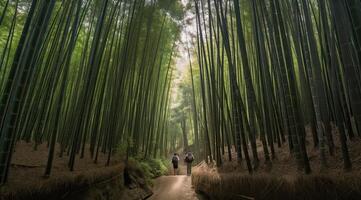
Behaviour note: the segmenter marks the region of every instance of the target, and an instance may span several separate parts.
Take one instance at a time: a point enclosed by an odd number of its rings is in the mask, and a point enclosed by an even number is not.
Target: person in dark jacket
[[[185,161],[187,165],[187,175],[190,176],[191,174],[192,162],[194,161],[194,157],[192,153],[190,152],[189,152],[186,154]]]
[[[173,157],[172,158],[172,162],[174,171],[174,175],[177,175],[178,168],[178,164],[180,159],[177,153],[174,153]]]

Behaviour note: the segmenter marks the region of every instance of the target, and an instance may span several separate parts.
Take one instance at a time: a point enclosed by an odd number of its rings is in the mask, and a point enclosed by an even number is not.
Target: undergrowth
[[[163,158],[148,158],[144,159],[144,157],[139,155],[135,156],[133,156],[129,157],[128,161],[128,165],[133,165],[131,166],[137,169],[138,169],[144,174],[145,178],[149,179],[153,179],[161,176],[166,174],[170,166],[170,162],[167,160]],[[127,149],[133,147],[133,142],[131,139],[127,139],[127,142],[119,144],[117,148],[117,156],[124,158],[127,157]]]
[[[159,177],[166,174],[168,170],[169,165],[169,161],[166,160],[161,158],[143,159],[138,158],[134,157],[130,157],[128,161],[128,164],[130,164],[134,166],[134,168],[138,169],[144,176],[144,177],[148,183],[152,183],[152,179]]]

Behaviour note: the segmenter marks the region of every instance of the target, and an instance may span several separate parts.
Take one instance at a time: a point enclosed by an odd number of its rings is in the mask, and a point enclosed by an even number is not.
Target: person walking
[[[178,168],[178,164],[180,159],[177,153],[174,153],[173,157],[172,158],[172,162],[174,171],[174,175],[177,175]]]
[[[185,161],[187,164],[187,175],[190,176],[191,174],[192,162],[194,161],[194,157],[192,153],[193,152],[189,152],[186,154]]]

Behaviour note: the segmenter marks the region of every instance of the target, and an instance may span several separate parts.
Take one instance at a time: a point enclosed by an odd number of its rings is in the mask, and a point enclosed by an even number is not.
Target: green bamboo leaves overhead
[[[40,143],[49,142],[49,155],[45,175],[50,176],[53,160],[58,156],[69,156],[69,169],[73,171],[76,166],[76,158],[84,157],[84,151],[90,151],[96,163],[100,152],[108,154],[108,165],[112,155],[119,146],[125,146],[128,155],[142,155],[147,158],[167,154],[169,147],[167,137],[165,137],[168,112],[167,105],[172,77],[172,63],[176,42],[179,36],[179,21],[183,16],[183,8],[179,1],[117,0],[93,0],[89,1],[73,0],[67,1],[45,0],[21,1],[0,2],[1,72],[1,101],[0,114],[1,118],[0,145],[0,183],[6,182],[12,155],[17,141],[22,140],[33,142],[35,150]],[[20,27],[15,26],[17,19]]]
[[[359,38],[356,26],[361,21],[357,12],[361,7],[359,1],[347,1],[287,0],[283,1],[269,0],[239,0],[227,1],[193,0],[197,24],[197,50],[201,86],[203,110],[201,111],[204,127],[211,126],[205,130],[204,136],[210,138],[210,145],[206,141],[207,154],[205,158],[215,157],[217,164],[221,164],[219,150],[223,151],[227,143],[232,143],[237,151],[239,160],[245,159],[249,173],[258,168],[261,156],[268,167],[271,167],[271,158],[277,157],[275,149],[287,141],[290,152],[295,158],[298,168],[306,173],[311,171],[306,144],[312,140],[312,144],[319,149],[320,162],[323,169],[327,168],[327,155],[334,155],[336,138],[341,143],[345,170],[351,169],[351,164],[348,152],[347,141],[360,134],[359,116],[360,90],[359,84],[360,76]],[[221,120],[227,128],[219,129],[213,124],[219,124]],[[338,131],[332,131],[334,124]]]

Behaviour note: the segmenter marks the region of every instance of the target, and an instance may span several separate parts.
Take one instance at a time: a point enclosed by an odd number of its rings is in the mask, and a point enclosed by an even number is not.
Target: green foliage
[[[144,175],[146,180],[149,181],[152,179],[159,177],[166,174],[168,170],[169,165],[169,161],[168,161],[164,159],[156,158],[155,160],[154,158],[148,159],[140,159],[135,157],[131,157],[128,162],[132,164],[135,168],[139,169]]]
[[[154,177],[154,173],[153,175],[151,167],[147,164],[149,163],[143,162],[139,162],[139,165],[138,165],[142,172],[144,173],[145,177],[147,177],[147,179],[152,178]]]
[[[184,15],[184,10],[183,6],[179,0],[159,0],[158,3],[160,8],[164,9],[165,11],[171,15],[171,17],[177,20],[179,20],[183,19]]]
[[[150,168],[153,175],[153,177],[158,177],[163,175],[167,172],[168,168],[167,169],[166,161],[162,159],[149,159],[145,161]]]

